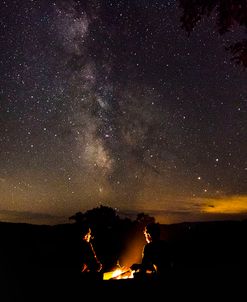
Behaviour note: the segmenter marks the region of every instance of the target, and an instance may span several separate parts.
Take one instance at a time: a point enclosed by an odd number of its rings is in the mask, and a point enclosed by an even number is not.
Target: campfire
[[[143,244],[143,240],[139,240],[139,238],[133,238],[131,242],[131,247],[124,251],[124,257],[123,255],[120,257],[123,264],[120,264],[120,260],[118,259],[114,266],[109,269],[109,271],[104,272],[103,276],[103,280],[109,280],[130,279],[134,279],[136,271],[130,268],[130,266],[134,263],[138,263],[141,261],[141,257],[140,252],[142,249]]]
[[[133,271],[129,268],[122,268],[120,267],[114,270],[109,272],[105,272],[103,275],[103,280],[110,280],[127,279],[134,278]]]

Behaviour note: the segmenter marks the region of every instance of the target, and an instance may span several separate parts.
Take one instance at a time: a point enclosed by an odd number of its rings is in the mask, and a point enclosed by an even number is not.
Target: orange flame
[[[108,280],[113,279],[117,280],[118,279],[126,279],[133,278],[133,271],[128,268],[119,268],[113,271],[104,273],[103,276],[103,280]]]

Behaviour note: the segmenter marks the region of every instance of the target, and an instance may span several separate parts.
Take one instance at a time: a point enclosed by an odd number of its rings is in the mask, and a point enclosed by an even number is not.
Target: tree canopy
[[[82,212],[78,212],[73,215],[68,219],[70,220],[74,220],[76,224],[86,223],[86,222],[94,226],[107,227],[111,227],[121,223],[122,222],[126,221],[126,217],[125,219],[122,218],[118,215],[116,210],[110,207],[101,205],[101,206],[94,208],[90,209],[83,213]],[[135,220],[127,219],[129,223],[137,224],[141,226],[143,226],[151,222],[155,222],[155,218],[146,213],[142,212],[136,215],[136,219]]]
[[[209,16],[214,13],[216,13],[216,23],[219,34],[222,35],[236,28],[242,27],[247,33],[247,1],[245,0],[179,0],[180,7],[181,7],[183,12],[180,20],[182,23],[182,27],[190,34],[203,16]],[[243,39],[238,41],[225,47],[232,53],[232,60],[236,63],[247,69],[247,39]]]

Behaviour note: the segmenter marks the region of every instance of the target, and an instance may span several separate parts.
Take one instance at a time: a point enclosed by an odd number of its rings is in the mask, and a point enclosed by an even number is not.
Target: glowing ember
[[[123,269],[119,268],[113,271],[104,273],[103,276],[103,280],[118,279],[126,279],[133,278],[133,271],[128,268],[129,269]]]

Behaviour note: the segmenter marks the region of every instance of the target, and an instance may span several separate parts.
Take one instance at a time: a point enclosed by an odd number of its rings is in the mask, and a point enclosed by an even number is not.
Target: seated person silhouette
[[[96,276],[102,269],[102,265],[98,258],[96,254],[93,246],[91,242],[92,237],[92,233],[91,228],[87,225],[82,225],[81,230],[82,238],[80,246],[80,262],[81,274],[82,272],[84,276],[90,277],[88,276]]]
[[[170,263],[169,250],[168,246],[164,240],[160,240],[160,227],[159,223],[150,223],[145,226],[144,230],[144,234],[146,241],[146,243],[143,248],[142,253],[142,259],[141,263],[132,264],[131,269],[134,273],[134,277],[149,277],[147,276],[154,277],[161,277],[164,273],[166,271],[170,268]]]

